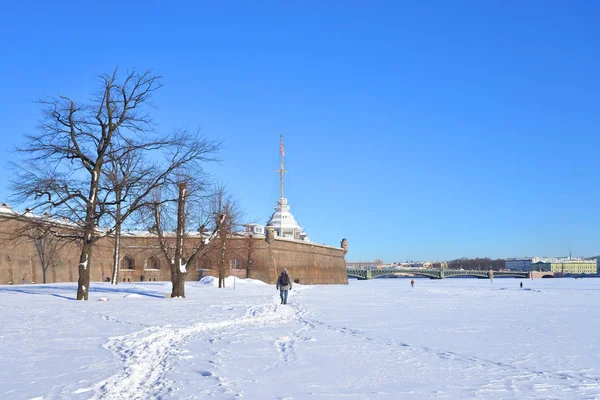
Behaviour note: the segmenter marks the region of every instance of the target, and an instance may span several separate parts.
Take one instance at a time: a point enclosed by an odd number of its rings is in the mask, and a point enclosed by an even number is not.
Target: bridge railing
[[[461,270],[439,269],[429,269],[407,268],[402,269],[392,268],[387,269],[347,269],[347,273],[349,276],[353,276],[364,279],[370,279],[373,277],[379,277],[387,275],[405,274],[425,276],[435,278],[442,279],[448,276],[470,276],[483,277],[504,276],[525,277],[529,277],[529,271],[495,271],[491,272],[486,270]]]

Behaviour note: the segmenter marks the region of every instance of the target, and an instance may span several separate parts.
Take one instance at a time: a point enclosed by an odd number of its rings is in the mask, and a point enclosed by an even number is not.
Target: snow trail
[[[123,371],[96,385],[96,394],[90,398],[95,400],[106,399],[142,399],[155,398],[171,391],[173,382],[169,382],[164,378],[171,367],[171,357],[181,352],[187,342],[207,332],[218,331],[224,331],[229,332],[247,327],[256,327],[268,325],[284,324],[300,317],[298,310],[289,305],[279,306],[279,296],[275,295],[269,302],[248,308],[243,317],[230,320],[198,323],[185,327],[177,327],[170,325],[148,328],[128,335],[110,338],[108,343],[104,347],[110,350],[123,361]]]

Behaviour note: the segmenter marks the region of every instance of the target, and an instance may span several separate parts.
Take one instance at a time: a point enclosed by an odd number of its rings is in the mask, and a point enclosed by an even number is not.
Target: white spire
[[[308,240],[308,239],[302,229],[298,224],[294,217],[289,210],[288,202],[283,193],[284,183],[284,174],[286,171],[284,166],[285,148],[284,150],[283,134],[280,137],[280,148],[281,160],[280,169],[277,171],[280,175],[280,197],[275,207],[275,211],[272,215],[267,225],[272,225],[277,233],[278,236],[304,240]]]

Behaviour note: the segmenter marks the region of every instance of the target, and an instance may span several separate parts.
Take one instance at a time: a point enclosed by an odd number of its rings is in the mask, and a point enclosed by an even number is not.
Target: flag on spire
[[[280,138],[280,154],[283,156],[285,156],[284,147],[283,139],[283,135],[281,135]]]

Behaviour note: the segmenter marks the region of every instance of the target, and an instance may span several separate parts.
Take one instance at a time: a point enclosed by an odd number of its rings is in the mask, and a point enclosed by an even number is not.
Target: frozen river
[[[76,284],[0,286],[0,311],[3,319],[0,329],[0,399],[194,399],[426,399],[435,398],[600,399],[600,310],[600,279],[489,280],[467,279],[428,280],[416,278],[414,290],[407,279],[378,279],[369,281],[351,281],[348,286],[294,286],[287,306],[281,306],[274,286],[254,281],[236,281],[236,288],[217,289],[211,284],[189,283],[186,288],[187,299],[162,299],[171,285],[157,282],[119,285],[93,284],[88,302],[74,302]]]

